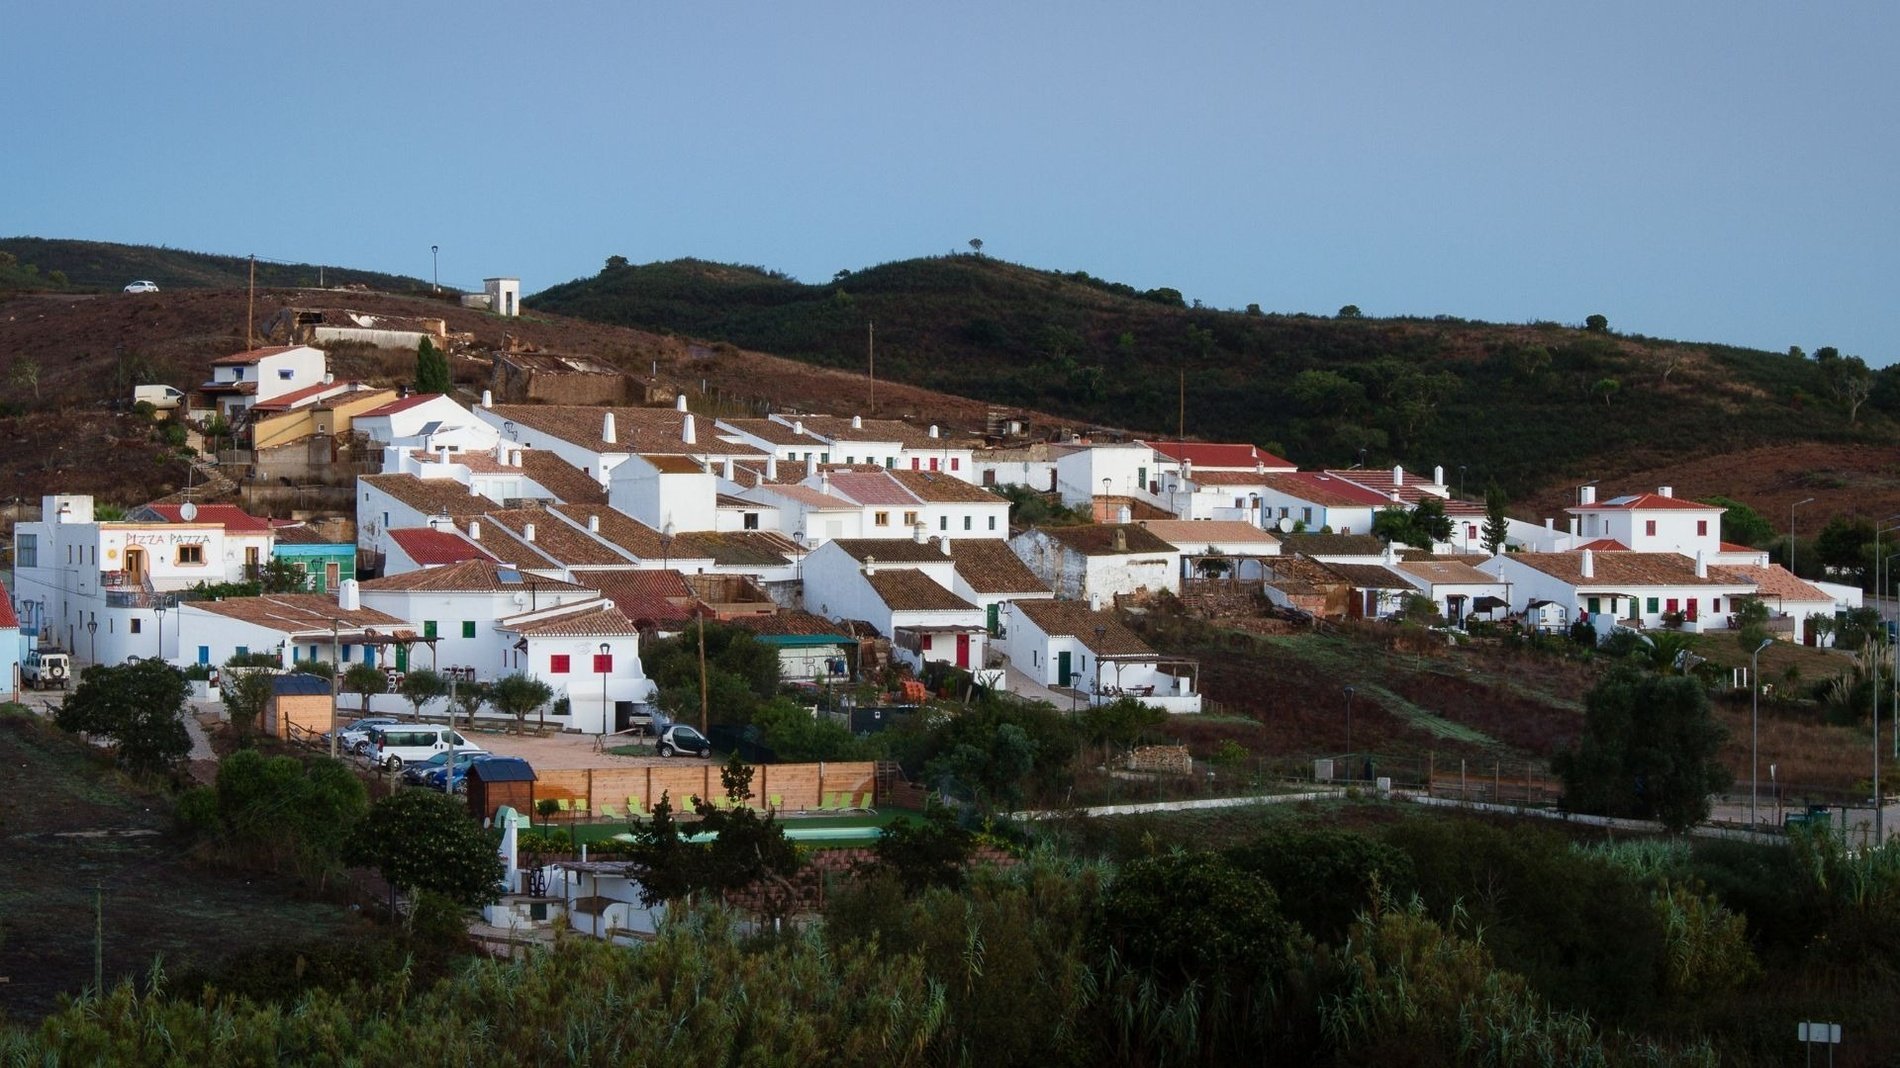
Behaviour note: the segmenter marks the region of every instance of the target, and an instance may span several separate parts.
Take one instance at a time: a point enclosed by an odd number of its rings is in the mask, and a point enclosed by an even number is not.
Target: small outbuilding
[[[467,796],[471,814],[486,825],[504,805],[527,814],[535,811],[534,787],[536,776],[530,764],[521,758],[493,758],[472,763],[467,774]]]
[[[334,723],[334,708],[331,680],[314,674],[293,673],[276,676],[272,681],[272,693],[264,711],[264,730],[281,739],[306,738],[332,730]]]

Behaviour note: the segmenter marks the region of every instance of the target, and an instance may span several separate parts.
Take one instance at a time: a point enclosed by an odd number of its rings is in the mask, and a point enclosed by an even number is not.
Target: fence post
[[[1469,801],[1468,788],[1468,783],[1466,769],[1467,762],[1465,758],[1460,758],[1460,795],[1461,805],[1468,805]]]
[[[1428,799],[1433,797],[1433,784],[1435,776],[1435,753],[1428,751],[1427,762],[1427,768],[1425,784],[1425,792]]]

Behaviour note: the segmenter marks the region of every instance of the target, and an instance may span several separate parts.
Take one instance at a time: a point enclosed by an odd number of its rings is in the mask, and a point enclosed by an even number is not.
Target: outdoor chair
[[[628,814],[631,817],[638,817],[644,815],[644,808],[638,795],[628,795],[626,799]]]
[[[611,802],[601,802],[598,806],[597,811],[597,815],[600,819],[617,821],[621,818],[620,813],[616,807]]]

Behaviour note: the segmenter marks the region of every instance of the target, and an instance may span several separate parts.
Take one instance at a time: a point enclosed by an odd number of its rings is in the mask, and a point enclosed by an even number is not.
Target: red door
[[[957,637],[955,667],[966,669],[970,666],[970,635],[959,633]]]
[[[1679,603],[1677,599],[1671,598],[1666,600],[1665,610],[1669,613],[1674,613],[1678,611],[1679,607]]]
[[[1693,622],[1698,618],[1698,600],[1694,598],[1687,599],[1686,620]]]

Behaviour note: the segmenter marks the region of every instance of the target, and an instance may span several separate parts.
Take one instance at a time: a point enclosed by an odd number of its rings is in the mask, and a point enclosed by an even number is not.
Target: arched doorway
[[[142,585],[146,568],[145,551],[139,548],[128,548],[125,552],[124,572],[126,584],[135,586]]]

